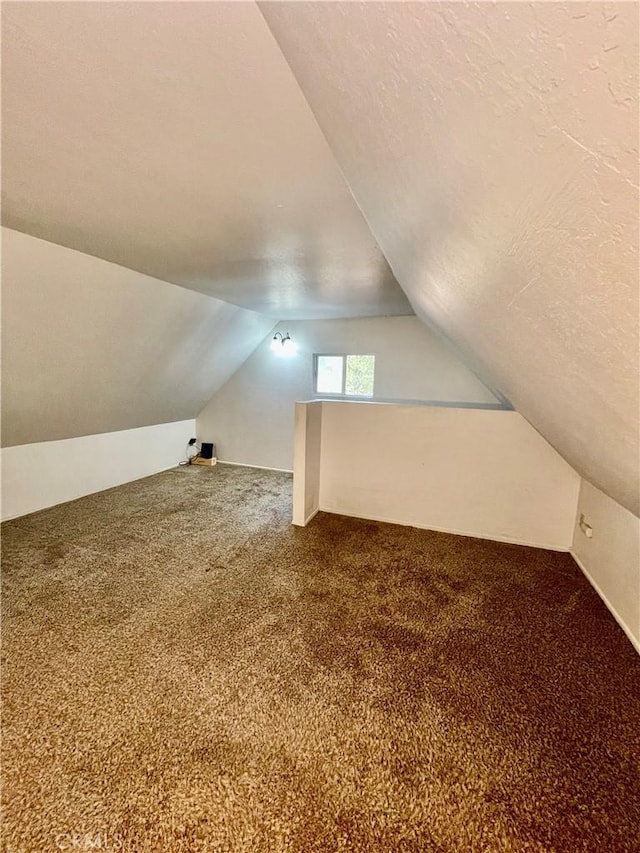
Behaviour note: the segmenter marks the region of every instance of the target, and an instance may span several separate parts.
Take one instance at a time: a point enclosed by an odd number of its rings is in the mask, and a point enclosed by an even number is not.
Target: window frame
[[[365,401],[374,399],[375,393],[375,354],[371,353],[351,352],[347,353],[343,352],[319,352],[313,354],[313,393],[315,397],[330,399],[335,398],[350,400],[358,400]],[[348,356],[367,356],[373,358],[374,362],[373,383],[372,395],[362,395],[346,394],[347,360]],[[326,392],[319,392],[317,389],[318,373],[318,360],[322,357],[341,357],[343,361],[342,364],[342,391],[330,393]]]

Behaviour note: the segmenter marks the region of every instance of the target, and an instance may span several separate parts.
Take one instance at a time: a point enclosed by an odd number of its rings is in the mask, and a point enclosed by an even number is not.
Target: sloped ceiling
[[[634,3],[268,3],[260,7],[299,83],[382,250],[419,316],[438,325],[462,349],[473,354],[476,364],[579,472],[629,509],[639,515],[638,404],[638,5]]]
[[[341,317],[413,313],[356,205],[312,113],[256,4],[239,2],[3,2],[2,79],[3,135],[3,225],[277,318]]]
[[[2,234],[2,446],[8,446],[75,437],[194,418],[262,340],[274,324],[264,316],[54,244],[3,227]]]
[[[50,417],[47,439],[73,428],[75,434],[140,424],[193,416],[207,384],[210,392],[234,361],[216,357],[240,339],[224,332],[236,309],[187,290],[195,290],[280,319],[358,316],[411,312],[394,274],[420,317],[443,332],[580,473],[638,515],[638,111],[637,107],[638,5],[634,3],[262,3],[24,3],[4,2],[3,11],[3,221],[10,227],[141,271],[120,282],[91,266],[65,290],[66,263],[56,281],[38,273],[54,312],[42,314],[27,251],[23,251],[25,299],[4,290],[3,323],[15,345],[5,345],[4,408],[14,406],[13,425],[2,422],[8,443],[40,440],[36,420]],[[92,364],[100,365],[92,406],[102,407],[102,417],[71,425],[92,375],[80,358],[100,311],[105,314]],[[240,312],[237,330],[250,350],[271,322]],[[36,327],[28,323],[30,294],[45,345],[30,353]],[[32,404],[11,384],[14,371],[32,391]],[[63,313],[79,294],[87,301],[85,314]],[[145,294],[131,315],[125,308],[138,287]],[[163,386],[154,374],[166,369],[170,381]],[[116,360],[105,374],[104,354]]]

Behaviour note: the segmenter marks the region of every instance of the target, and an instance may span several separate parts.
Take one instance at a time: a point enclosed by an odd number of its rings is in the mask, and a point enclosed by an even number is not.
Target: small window
[[[314,358],[314,389],[316,394],[321,395],[357,397],[372,397],[374,392],[375,355],[325,355],[316,354]]]

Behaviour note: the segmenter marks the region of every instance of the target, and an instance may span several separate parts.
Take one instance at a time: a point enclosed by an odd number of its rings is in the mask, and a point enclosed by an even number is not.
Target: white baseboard
[[[637,652],[640,654],[640,640],[634,636],[632,632],[626,624],[620,617],[600,587],[595,581],[584,565],[573,551],[570,551],[572,557],[590,584],[597,593],[609,611],[632,644]]]
[[[114,488],[159,474],[176,468],[177,464],[174,464],[155,470],[149,473],[142,474],[112,485],[108,485],[91,491],[80,491],[67,497],[62,500],[56,500],[52,502],[37,506],[37,508],[32,509],[27,512],[19,512],[8,515],[2,515],[2,522],[24,517],[38,512],[78,500],[91,495],[96,495]]]
[[[195,433],[195,420],[190,420],[154,425],[113,432],[3,448],[0,455],[2,464],[2,520],[10,520],[149,476],[173,468],[184,455],[189,437]]]
[[[338,511],[334,509],[329,509],[321,505],[319,511],[351,517],[410,527],[461,536],[524,546],[559,552],[570,552],[570,546],[562,547],[550,544],[494,535],[490,536],[482,533],[422,524],[416,522],[378,516],[358,514],[350,511]]]
[[[309,515],[305,520],[303,526],[307,526],[311,521],[317,514],[319,512],[319,508],[317,506]]]
[[[306,527],[313,519],[317,514],[320,509],[316,508],[305,518],[303,522],[299,522],[292,519],[292,525],[302,528]]]
[[[265,470],[293,474],[292,469],[284,469],[258,465],[218,459],[218,464],[257,469],[258,470]]]

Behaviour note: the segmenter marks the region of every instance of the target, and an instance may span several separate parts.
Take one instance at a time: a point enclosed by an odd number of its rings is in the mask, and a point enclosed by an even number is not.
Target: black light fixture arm
[[[291,339],[288,331],[284,336],[281,332],[277,331],[273,337],[273,342],[279,341],[284,347],[286,341]]]

